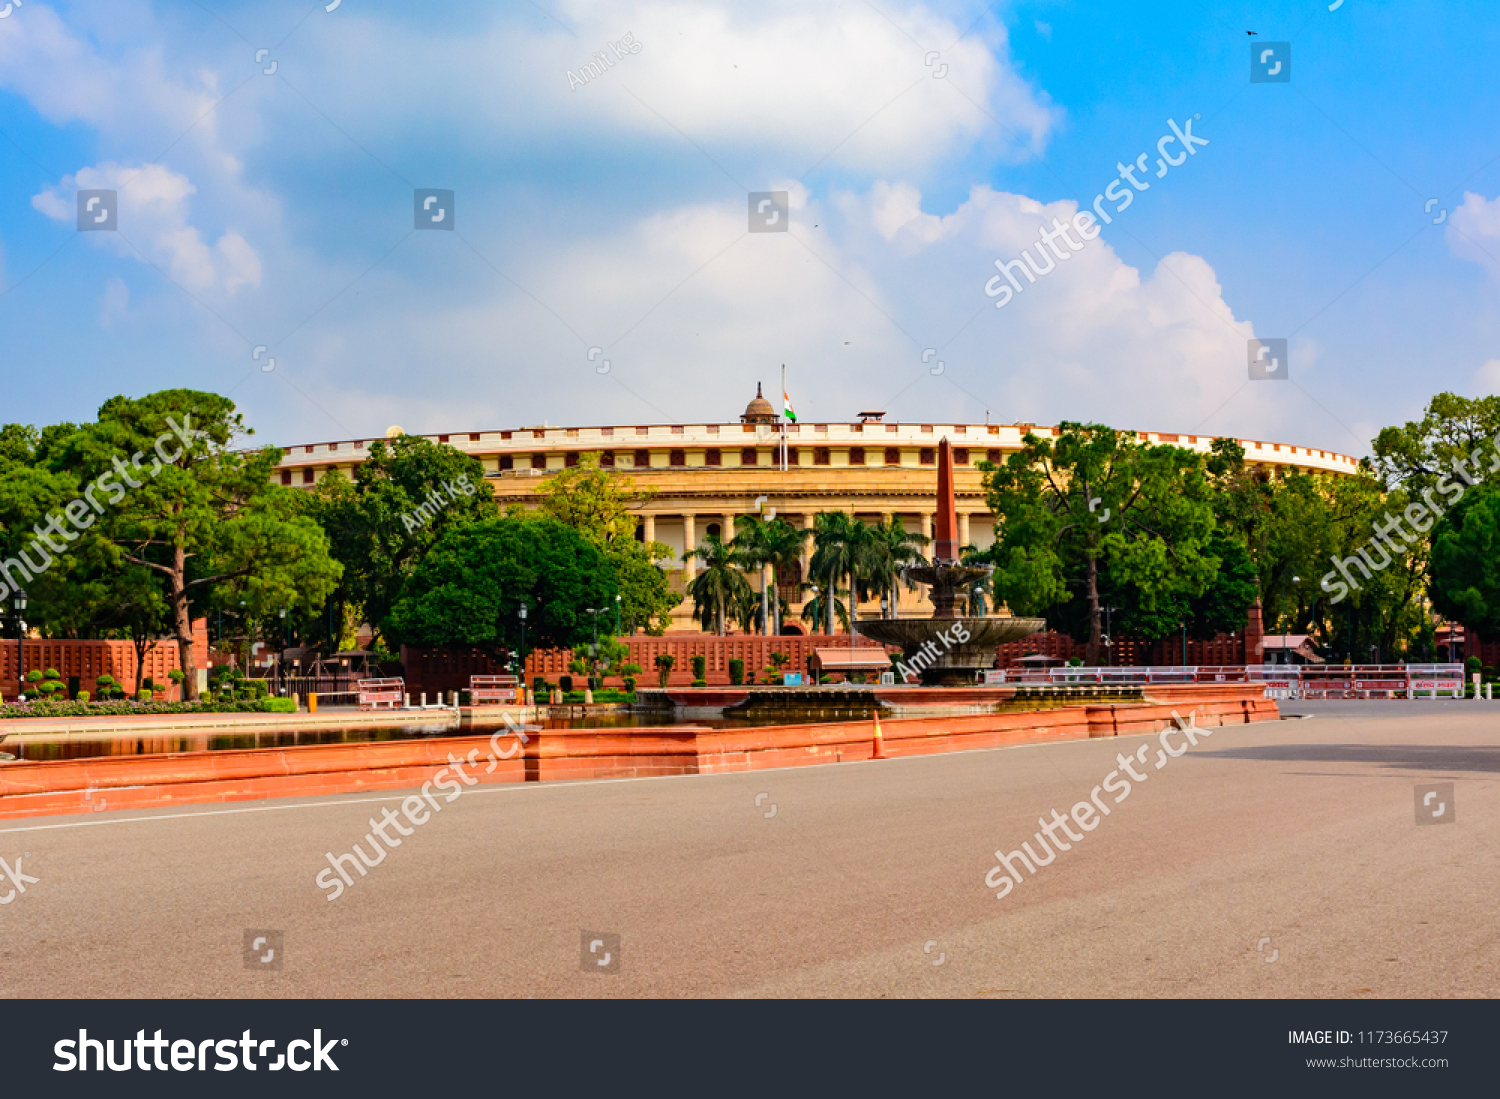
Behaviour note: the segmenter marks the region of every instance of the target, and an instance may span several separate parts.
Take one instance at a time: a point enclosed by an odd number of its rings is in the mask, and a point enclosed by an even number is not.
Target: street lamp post
[[[525,634],[528,611],[528,605],[524,601],[519,604],[518,615],[521,623],[520,666],[519,672],[521,681],[524,687],[526,674],[525,665],[526,656],[525,643]]]
[[[25,625],[23,616],[27,605],[28,599],[24,590],[17,588],[13,593],[12,601],[18,625],[18,701],[24,701],[25,696],[24,641]]]
[[[619,638],[621,631],[621,621],[620,617],[621,611],[621,602],[622,598],[620,594],[616,594],[614,598],[616,621],[616,627],[615,636]]]
[[[593,642],[597,647],[597,629],[598,623],[597,618],[598,614],[602,608],[594,608],[590,607],[585,609],[587,613],[590,613],[593,618]]]
[[[1286,584],[1284,581],[1282,593],[1282,614],[1283,636],[1283,646],[1281,654],[1281,663],[1285,664],[1290,662],[1287,647],[1288,634],[1287,623],[1285,612],[1286,592]],[[1300,581],[1300,577],[1293,575],[1290,580],[1295,583]]]

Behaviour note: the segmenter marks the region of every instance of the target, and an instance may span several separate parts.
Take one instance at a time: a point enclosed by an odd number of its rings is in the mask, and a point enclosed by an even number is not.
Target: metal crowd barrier
[[[1199,683],[1250,682],[1264,684],[1265,697],[1275,699],[1317,699],[1436,696],[1465,697],[1464,666],[1458,663],[1441,664],[1375,665],[1297,665],[1089,667],[1015,668],[983,672],[984,683],[1058,684]]]
[[[361,709],[373,709],[388,704],[392,709],[405,706],[404,680],[400,678],[382,678],[380,679],[363,679],[358,681],[358,700]]]

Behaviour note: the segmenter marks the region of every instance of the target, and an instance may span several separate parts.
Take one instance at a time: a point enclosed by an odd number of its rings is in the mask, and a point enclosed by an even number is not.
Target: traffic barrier
[[[476,706],[483,703],[520,704],[524,703],[519,677],[514,675],[472,675],[469,682],[470,704]]]
[[[358,694],[360,709],[374,709],[387,704],[393,709],[405,702],[404,683],[401,678],[384,678],[380,679],[363,679],[358,681]]]
[[[1004,669],[982,673],[984,683],[1075,685],[1081,684],[1262,683],[1267,699],[1361,699],[1449,695],[1460,698],[1465,696],[1464,665],[1456,663],[1440,664],[1350,665],[1302,665],[1071,667]]]

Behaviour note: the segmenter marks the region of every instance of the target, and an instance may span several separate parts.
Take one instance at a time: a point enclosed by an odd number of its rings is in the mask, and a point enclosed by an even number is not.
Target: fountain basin
[[[855,627],[861,634],[884,644],[900,646],[908,663],[921,651],[929,657],[921,674],[923,685],[972,685],[977,672],[994,668],[997,645],[1025,637],[1045,628],[1045,619],[998,616],[913,619],[875,619],[855,622]],[[952,630],[961,624],[969,635],[968,641],[958,642]]]

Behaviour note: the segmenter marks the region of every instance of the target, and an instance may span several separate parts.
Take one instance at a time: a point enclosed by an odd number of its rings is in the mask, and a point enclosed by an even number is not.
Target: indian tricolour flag
[[[783,412],[785,417],[789,422],[796,423],[797,417],[786,391],[784,389],[783,394]]]

